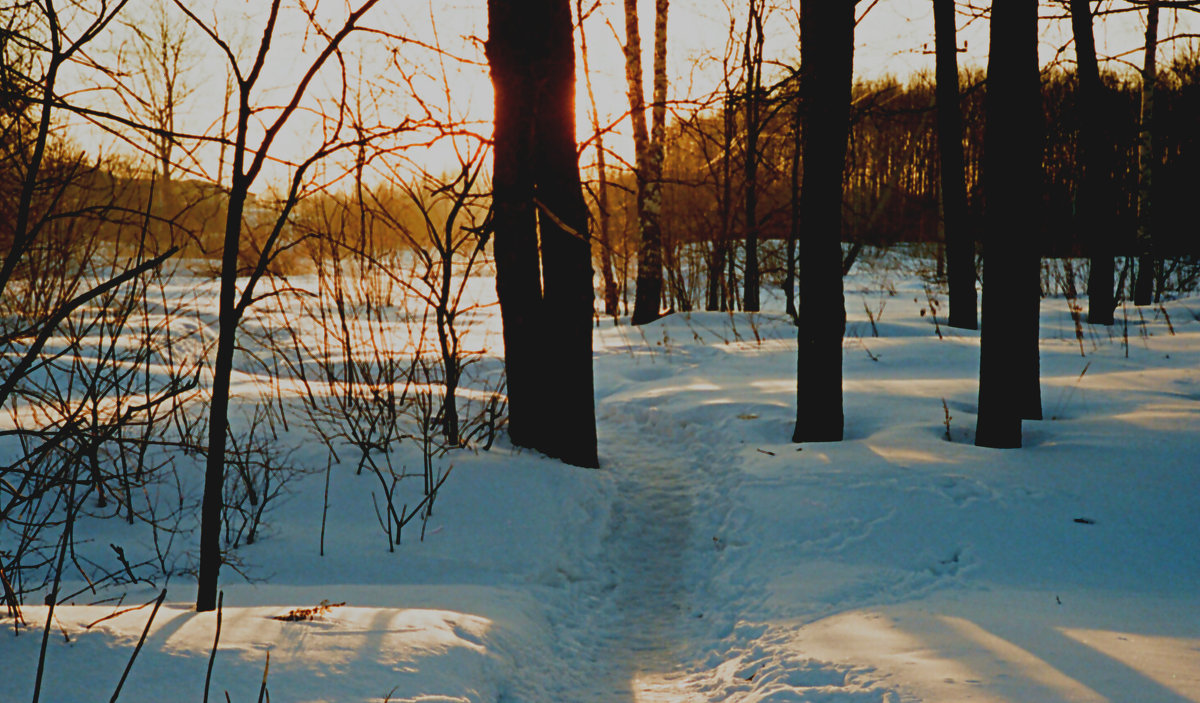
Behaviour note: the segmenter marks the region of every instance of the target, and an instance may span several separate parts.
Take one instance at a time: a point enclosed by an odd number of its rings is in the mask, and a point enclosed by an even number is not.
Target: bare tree
[[[195,89],[186,82],[185,75],[191,63],[188,47],[193,39],[188,25],[172,17],[168,10],[167,0],[157,0],[152,7],[149,18],[141,17],[136,21],[126,19],[123,23],[132,34],[129,50],[132,56],[133,67],[130,86],[120,93],[129,112],[145,124],[153,128],[149,135],[161,182],[158,188],[165,189],[171,180],[176,161],[175,152],[178,145],[176,118]],[[170,197],[165,193],[160,193],[160,197]]]
[[[635,148],[637,184],[637,208],[640,239],[638,254],[635,303],[631,322],[636,325],[658,319],[663,288],[661,211],[662,207],[661,174],[662,170],[666,88],[665,65],[668,0],[656,0],[655,28],[654,89],[652,109],[652,129],[648,132],[646,127],[641,44],[636,0],[624,0],[626,40],[624,50],[627,85]]]
[[[845,326],[841,239],[843,190],[842,185],[849,125],[855,16],[853,0],[830,0],[817,3],[805,2],[801,5],[801,103],[804,114],[802,133],[804,172],[801,194],[800,289],[797,371],[797,414],[793,441],[840,441],[843,437],[842,366],[841,349]]]
[[[491,215],[498,294],[504,330],[510,437],[514,444],[534,448],[578,466],[598,466],[591,358],[593,299],[590,242],[575,145],[574,48],[569,0],[489,0],[489,34],[486,49],[495,95],[493,202]],[[557,343],[546,345],[546,330],[553,325]]]
[[[943,226],[946,252],[950,310],[948,325],[964,329],[978,329],[976,285],[975,238],[967,220],[967,198],[965,181],[956,33],[955,0],[934,0],[937,108]]]
[[[1021,419],[1040,419],[1039,363],[1038,359],[1040,279],[1037,231],[1041,176],[1042,113],[1037,48],[1037,0],[1014,1],[993,6],[991,18],[984,165],[986,209],[985,264],[978,415],[976,445],[1000,448],[1021,446]]]
[[[759,299],[760,281],[758,241],[759,237],[758,206],[759,191],[757,178],[759,163],[758,143],[762,128],[761,119],[763,96],[762,72],[765,37],[763,27],[765,7],[765,0],[749,0],[743,48],[744,94],[743,98],[745,141],[744,165],[745,173],[744,203],[745,209],[745,257],[743,306],[746,311],[757,312],[760,307]]]
[[[609,182],[604,138],[605,130],[601,128],[600,119],[591,76],[586,26],[586,18],[600,6],[597,2],[589,11],[584,9],[584,0],[576,0],[576,14],[578,18],[580,39],[580,55],[589,101],[589,116],[594,134],[596,153],[597,180],[595,198],[597,209],[597,245],[604,290],[604,314],[616,318],[619,314],[619,294],[613,270],[613,248],[609,191]]]
[[[58,101],[58,80],[60,71],[90,43],[103,33],[124,8],[129,0],[121,0],[110,7],[104,4],[80,30],[69,37],[62,25],[58,8],[52,0],[14,6],[10,20],[15,22],[19,16],[27,22],[26,49],[44,51],[44,73],[39,77],[25,76],[23,82],[38,93],[34,97],[40,106],[28,161],[24,166],[24,178],[22,182],[8,251],[0,268],[0,295],[4,292],[18,264],[37,235],[37,228],[31,228],[32,205],[41,169],[50,141],[52,116]],[[16,36],[5,38],[11,44],[18,40]],[[35,33],[45,35],[35,38]]]
[[[282,0],[272,0],[262,35],[249,67],[245,66],[214,26],[199,17],[183,0],[173,0],[202,33],[209,37],[225,58],[236,79],[238,110],[233,142],[226,223],[222,253],[219,304],[219,333],[213,368],[204,494],[201,518],[201,539],[197,602],[198,612],[216,608],[217,582],[221,561],[220,538],[230,395],[230,383],[238,327],[247,309],[256,299],[254,288],[278,253],[276,246],[285,228],[286,218],[300,196],[307,168],[348,145],[340,137],[344,120],[337,114],[326,122],[333,125],[319,147],[296,168],[283,210],[259,252],[258,260],[239,293],[238,288],[239,267],[243,230],[243,217],[251,187],[262,172],[276,141],[301,104],[324,65],[339,54],[342,42],[358,28],[357,22],[380,0],[366,0],[350,11],[341,25],[329,32],[309,13],[310,25],[323,44],[317,54],[299,73],[300,77],[285,102],[268,116],[253,101],[276,34]],[[265,123],[255,145],[250,140],[259,133],[251,124],[261,119]]]
[[[84,500],[95,495],[98,509],[116,503],[109,515],[148,521],[157,533],[153,507],[134,506],[138,491],[147,488],[171,461],[153,451],[165,444],[172,411],[196,383],[189,365],[160,355],[173,341],[166,324],[151,324],[145,314],[149,292],[162,281],[158,271],[179,249],[155,250],[147,234],[151,210],[138,201],[132,173],[112,159],[89,158],[56,133],[63,113],[90,114],[81,91],[65,92],[57,82],[67,65],[102,81],[110,72],[91,57],[86,46],[107,32],[126,4],[45,1],[5,5],[5,27],[0,47],[0,188],[5,204],[0,236],[7,249],[0,287],[0,404],[9,415],[3,438],[10,450],[0,471],[0,532],[7,544],[1,553],[5,598],[10,602],[39,583],[26,573],[42,570],[43,580],[59,581],[65,558],[91,583],[120,580],[112,575],[90,576],[75,551],[72,522],[87,511]],[[45,542],[46,527],[65,527],[56,547]],[[168,321],[175,310],[164,304],[162,314]]]
[[[1104,141],[1102,133],[1102,117],[1105,112],[1105,88],[1100,76],[1093,31],[1091,0],[1070,0],[1070,11],[1076,51],[1079,106],[1078,179],[1080,220],[1090,258],[1088,285],[1088,323],[1113,325],[1115,256],[1111,179],[1114,149]]]
[[[1157,63],[1158,32],[1160,3],[1156,0],[1149,0],[1146,4],[1146,21],[1144,59],[1141,75],[1141,98],[1139,120],[1138,161],[1137,235],[1138,264],[1134,290],[1134,303],[1139,306],[1152,304],[1155,295],[1155,272],[1157,264],[1154,244],[1152,208],[1153,202],[1153,165],[1155,160],[1153,133],[1155,89],[1158,78]]]

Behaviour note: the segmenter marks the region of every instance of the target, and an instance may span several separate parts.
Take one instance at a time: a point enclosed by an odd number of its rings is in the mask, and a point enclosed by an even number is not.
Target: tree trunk
[[[539,341],[545,346],[552,332],[558,338],[546,369],[555,369],[558,375],[552,387],[543,380],[543,387],[555,389],[547,395],[541,450],[574,466],[598,467],[592,360],[593,279],[587,210],[583,195],[576,147],[574,37],[569,0],[544,0],[547,24],[545,61],[533,73],[542,89],[536,108],[536,190],[539,201],[538,219],[542,251],[545,322]]]
[[[975,257],[975,238],[967,220],[967,200],[965,180],[957,55],[955,5],[954,0],[933,0],[936,56],[936,93],[942,210],[946,265],[949,291],[949,326],[973,330],[978,328]]]
[[[208,428],[209,436],[201,514],[201,526],[196,609],[200,612],[212,611],[216,606],[219,572],[222,561],[220,542],[223,502],[224,473],[233,357],[235,349],[236,332],[240,322],[236,304],[237,263],[240,241],[242,213],[251,183],[242,175],[245,147],[243,139],[235,147],[234,175],[229,196],[222,262],[219,301],[219,332],[214,364]],[[245,137],[242,127],[248,122],[249,111],[243,104],[242,115],[239,119],[239,137]]]
[[[611,216],[609,210],[609,199],[604,136],[600,126],[597,103],[595,97],[592,83],[586,32],[583,25],[583,19],[586,11],[582,0],[577,0],[576,11],[580,19],[580,56],[583,62],[583,71],[589,98],[590,118],[596,141],[598,178],[597,183],[598,231],[598,248],[604,291],[604,315],[616,318],[619,314],[619,295],[613,271],[610,229]]]
[[[720,227],[709,261],[708,294],[706,309],[710,311],[723,311],[734,309],[730,300],[732,289],[732,276],[726,279],[726,271],[731,254],[732,174],[731,153],[734,141],[734,117],[732,109],[732,90],[727,90],[722,113],[723,128],[722,133],[723,140],[721,154],[721,183],[717,196]]]
[[[598,466],[593,393],[591,326],[593,308],[591,253],[575,143],[574,45],[569,0],[489,0],[489,38],[486,44],[495,97],[493,202],[498,295],[504,328],[506,370],[508,374],[510,436],[515,444],[530,447],[578,466]]]
[[[803,113],[801,107],[799,94],[797,94],[792,127],[792,150],[790,166],[790,186],[789,190],[790,218],[786,249],[785,292],[785,312],[794,323],[798,321],[795,296],[796,282],[796,247],[800,229],[800,201],[802,130]]]
[[[1105,112],[1104,87],[1100,77],[1094,39],[1090,0],[1071,0],[1070,10],[1077,57],[1079,134],[1078,157],[1078,219],[1090,258],[1087,321],[1092,324],[1113,325],[1114,299],[1115,255],[1112,208],[1111,178],[1113,157],[1111,147],[1104,143],[1100,119]]]
[[[618,286],[615,279],[612,261],[613,253],[611,230],[611,220],[606,161],[602,137],[597,136],[598,157],[597,161],[598,177],[597,190],[599,215],[598,222],[600,230],[599,235],[600,262],[604,291],[604,305],[605,315],[615,318],[620,315]]]
[[[529,74],[539,51],[532,39],[545,37],[530,26],[530,18],[545,21],[535,13],[527,14],[516,0],[493,0],[489,2],[489,36],[486,48],[494,91],[493,203],[492,208],[497,294],[501,309],[508,402],[509,437],[515,446],[537,448],[542,424],[541,412],[545,407],[543,395],[545,365],[541,356],[544,344],[540,338],[543,310],[537,220],[534,207],[535,187],[535,122],[529,118],[529,110],[538,105],[536,87]]]
[[[634,312],[630,321],[636,325],[658,320],[663,287],[661,229],[661,197],[660,172],[655,171],[656,166],[661,170],[661,158],[656,159],[651,139],[646,127],[640,33],[638,25],[637,0],[625,0],[626,42],[624,49],[627,85],[633,128],[637,177],[637,207],[640,238],[638,256]],[[656,40],[660,19],[656,12]],[[664,37],[665,42],[665,13],[664,9]]]
[[[841,231],[843,194],[842,185],[849,128],[853,57],[854,7],[853,0],[827,0],[801,3],[801,97],[804,120],[802,131],[804,176],[801,188],[800,289],[798,336],[797,413],[793,441],[840,441],[843,436],[842,368],[841,348],[845,330],[845,312],[842,273]]]
[[[745,311],[756,312],[760,310],[760,275],[758,257],[757,186],[758,150],[762,57],[764,38],[762,20],[763,8],[760,0],[750,0],[744,46],[745,94],[744,98],[745,140],[744,168],[745,172],[745,224],[746,228],[743,306]]]
[[[1155,86],[1157,79],[1156,56],[1159,4],[1155,0],[1151,0],[1147,7],[1147,18],[1145,38],[1145,55],[1142,73],[1139,140],[1138,147],[1138,192],[1137,225],[1138,265],[1134,293],[1134,304],[1140,306],[1153,303],[1156,264],[1152,231],[1152,207],[1153,121]]]
[[[994,4],[992,12],[985,109],[984,181],[986,206],[985,264],[978,414],[976,445],[1001,448],[1021,446],[1021,418],[1040,417],[1038,356],[1039,256],[1037,252],[1040,202],[1042,109],[1037,54],[1037,0]]]

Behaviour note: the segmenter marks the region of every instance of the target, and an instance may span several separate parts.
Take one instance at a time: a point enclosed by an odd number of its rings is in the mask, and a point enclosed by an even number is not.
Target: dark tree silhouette
[[[533,448],[577,466],[598,466],[593,393],[591,334],[593,303],[590,245],[575,142],[574,44],[569,0],[489,0],[489,35],[486,48],[495,94],[494,163],[492,219],[498,295],[502,315],[509,403],[509,431],[513,444]]]
[[[977,329],[977,298],[975,286],[975,237],[967,222],[967,201],[962,134],[954,0],[933,0],[935,28],[936,90],[941,197],[949,295],[949,325],[963,329]]]
[[[800,207],[800,303],[798,313],[797,419],[792,441],[840,441],[843,436],[842,374],[841,349],[845,328],[841,241],[843,172],[849,131],[849,111],[851,98],[854,20],[854,0],[825,0],[800,4],[801,69],[802,143],[804,169]]]
[[[1095,46],[1090,0],[1071,0],[1070,9],[1077,59],[1079,141],[1077,159],[1079,165],[1078,184],[1078,221],[1090,258],[1090,269],[1088,281],[1088,323],[1113,325],[1114,299],[1115,254],[1112,204],[1114,195],[1111,191],[1113,164],[1112,147],[1105,143],[1101,123],[1105,110],[1104,87],[1100,76]]]
[[[744,175],[745,179],[744,198],[746,236],[743,305],[745,311],[756,312],[760,310],[760,271],[758,246],[759,236],[758,197],[759,138],[763,128],[761,117],[763,92],[762,79],[764,36],[763,22],[765,9],[762,0],[750,0],[743,46],[745,79],[744,111],[745,133]]]
[[[1150,305],[1155,297],[1155,270],[1158,264],[1154,241],[1152,208],[1153,200],[1154,128],[1154,108],[1157,77],[1157,51],[1160,2],[1156,0],[1148,0],[1145,36],[1144,63],[1141,73],[1141,99],[1139,123],[1138,166],[1137,246],[1138,254],[1138,264],[1134,290],[1134,303],[1139,306]]]
[[[984,284],[977,445],[1000,448],[1021,446],[1021,419],[1040,419],[1038,332],[1040,292],[1037,228],[1040,197],[1043,119],[1037,51],[1037,0],[1013,0],[992,6],[987,74],[986,118],[983,167],[985,198]]]
[[[247,71],[215,29],[177,0],[176,4],[203,33],[222,49],[236,78],[238,105],[222,252],[218,314],[218,336],[213,367],[204,489],[201,512],[200,559],[198,570],[197,611],[210,611],[216,608],[219,570],[222,562],[220,543],[232,372],[240,323],[255,300],[255,287],[277,253],[276,246],[289,213],[296,203],[306,169],[313,163],[345,146],[328,141],[295,169],[286,203],[247,280],[239,282],[239,255],[243,240],[243,217],[251,189],[270,156],[272,147],[291,117],[301,108],[301,101],[327,61],[338,54],[343,40],[358,29],[357,23],[380,0],[363,0],[335,33],[322,35],[327,41],[315,58],[303,69],[290,97],[264,129],[257,144],[253,145],[253,127],[260,119],[252,100],[275,37],[282,0],[273,0],[251,68]]]

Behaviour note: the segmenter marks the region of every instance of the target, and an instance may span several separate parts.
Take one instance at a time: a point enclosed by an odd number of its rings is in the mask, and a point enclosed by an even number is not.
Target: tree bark
[[[1037,237],[1040,205],[1042,109],[1037,54],[1037,0],[1017,0],[992,6],[985,112],[984,177],[985,197],[985,268],[978,418],[976,445],[1000,448],[1021,446],[1021,419],[1040,418],[1040,404],[1038,348],[1039,261]]]
[[[853,0],[824,0],[801,3],[801,86],[804,121],[802,132],[804,175],[801,189],[800,286],[797,386],[797,415],[793,441],[839,441],[843,438],[842,365],[841,350],[846,320],[842,276],[841,228],[843,195],[842,185],[849,128],[853,56],[854,4]]]
[[[646,128],[640,31],[638,25],[637,0],[624,0],[626,43],[624,49],[628,96],[634,137],[637,178],[637,208],[640,238],[638,253],[635,300],[631,323],[637,325],[658,320],[663,287],[661,219],[661,158],[656,159],[650,135]],[[656,12],[656,36],[659,18]],[[663,17],[665,36],[665,13]],[[659,172],[654,171],[657,164]]]
[[[535,111],[536,169],[535,177],[542,251],[545,323],[540,341],[545,348],[549,329],[558,337],[553,356],[547,353],[548,369],[556,370],[555,384],[541,382],[546,394],[541,450],[574,466],[598,467],[592,361],[593,275],[587,211],[579,172],[575,128],[575,77],[573,25],[569,0],[545,0],[547,46],[543,64],[534,73],[542,89]]]
[[[1090,0],[1071,0],[1070,7],[1073,33],[1077,56],[1079,148],[1077,157],[1079,166],[1077,203],[1080,223],[1090,258],[1087,321],[1092,324],[1113,325],[1114,300],[1115,254],[1112,209],[1112,148],[1104,143],[1100,118],[1105,112],[1104,87],[1100,76],[1094,40]]]
[[[745,183],[744,199],[746,227],[743,307],[745,311],[756,312],[760,310],[760,270],[758,258],[758,222],[757,205],[758,193],[757,174],[759,155],[761,77],[764,37],[762,19],[763,8],[760,0],[749,0],[746,33],[744,40],[744,68],[746,76],[744,101],[745,139],[746,144],[744,157]]]
[[[598,110],[592,83],[586,32],[583,25],[583,18],[586,11],[582,0],[577,0],[577,13],[580,18],[580,56],[583,62],[583,71],[590,104],[590,116],[596,140],[598,178],[597,183],[598,231],[598,248],[604,291],[604,315],[616,318],[619,314],[619,294],[613,271],[612,259],[613,253],[610,231],[610,220],[608,182],[604,136],[600,126]]]
[[[718,201],[717,206],[720,223],[720,228],[709,259],[708,290],[706,309],[710,311],[724,311],[733,309],[731,298],[733,290],[732,276],[726,279],[726,271],[731,250],[732,178],[731,152],[733,148],[735,123],[732,102],[732,92],[727,83],[727,88],[722,113],[721,185],[717,195]]]
[[[801,162],[803,114],[798,93],[792,123],[792,151],[789,172],[790,179],[789,188],[789,227],[786,245],[785,280],[784,286],[785,300],[785,312],[793,322],[798,322],[798,314],[796,306],[796,289],[797,241],[800,229],[800,187],[802,175]]]
[[[1140,306],[1153,303],[1156,261],[1152,230],[1152,181],[1154,154],[1153,149],[1153,123],[1155,88],[1157,80],[1156,54],[1159,13],[1159,2],[1151,0],[1147,7],[1144,63],[1142,73],[1139,140],[1138,145],[1138,193],[1137,226],[1138,264],[1134,293],[1134,304]]]
[[[949,292],[949,326],[973,330],[978,328],[975,257],[975,238],[967,220],[967,208],[957,54],[955,0],[933,0],[935,28],[936,90],[941,196],[946,263]]]
[[[535,172],[532,156],[535,149],[535,121],[529,118],[529,110],[538,104],[535,84],[529,75],[538,55],[531,39],[545,36],[541,29],[528,26],[531,18],[539,19],[536,13],[525,13],[515,0],[489,2],[489,36],[486,48],[495,95],[492,223],[497,292],[502,319],[508,404],[509,437],[515,446],[537,448],[542,424],[544,369],[541,353],[543,345],[539,337],[543,315],[540,259],[535,206]]]
[[[489,36],[486,47],[495,95],[493,222],[498,296],[501,307],[508,384],[510,436],[514,444],[533,448],[577,466],[598,466],[593,393],[591,329],[593,306],[591,251],[575,144],[574,48],[569,0],[489,0]]]

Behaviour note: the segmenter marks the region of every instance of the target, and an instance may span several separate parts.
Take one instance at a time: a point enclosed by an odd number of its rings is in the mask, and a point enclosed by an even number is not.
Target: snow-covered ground
[[[390,553],[370,503],[373,477],[336,465],[331,476],[324,556],[318,556],[325,459],[323,447],[294,430],[292,460],[322,469],[299,480],[269,516],[261,540],[236,552],[249,581],[223,570],[224,608],[209,700],[257,701],[266,665],[270,698],[278,702],[371,701],[537,703],[691,701],[953,702],[957,701],[1200,703],[1200,298],[1170,301],[1160,309],[1119,309],[1115,329],[1085,327],[1082,344],[1063,298],[1042,301],[1042,389],[1046,420],[1024,424],[1025,449],[993,450],[973,447],[979,335],[947,328],[920,280],[904,271],[865,268],[847,280],[848,333],[844,350],[846,441],[829,444],[791,444],[796,387],[794,332],[784,314],[681,313],[638,329],[602,321],[594,337],[601,471],[570,468],[499,442],[490,451],[460,452],[442,460],[454,466],[421,542],[414,526]],[[150,606],[107,617],[155,598],[158,588],[128,586],[123,604],[86,605],[90,593],[56,608],[42,701],[108,701],[148,621]],[[191,612],[194,584],[176,576],[120,695],[122,701],[201,701],[217,614]],[[30,700],[46,606],[27,605],[21,633],[0,618],[0,702]],[[274,618],[324,601],[337,604],[310,621]],[[120,542],[122,522],[95,539]]]

